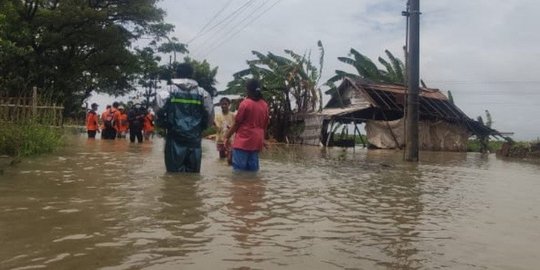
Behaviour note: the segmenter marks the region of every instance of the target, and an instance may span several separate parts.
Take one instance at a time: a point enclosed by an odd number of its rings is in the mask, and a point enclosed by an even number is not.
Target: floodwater
[[[471,153],[421,153],[421,163],[415,164],[401,162],[401,152],[333,149],[325,150],[317,147],[275,146],[262,155],[259,174],[234,174],[226,164],[218,159],[211,141],[203,141],[203,172],[199,175],[165,173],[162,154],[163,141],[157,137],[152,143],[132,144],[126,141],[89,141],[83,136],[72,136],[64,149],[51,155],[27,159],[13,167],[6,168],[0,178],[0,269],[351,269],[538,269],[540,262],[540,163],[498,159],[494,156]]]

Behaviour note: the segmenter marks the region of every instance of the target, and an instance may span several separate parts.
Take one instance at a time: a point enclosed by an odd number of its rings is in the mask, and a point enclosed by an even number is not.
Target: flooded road
[[[166,174],[162,155],[163,141],[157,138],[151,143],[131,144],[126,141],[89,141],[83,136],[69,139],[67,147],[56,154],[28,159],[14,167],[6,168],[0,178],[0,269],[371,269],[537,269],[540,263],[540,164],[505,160],[473,153],[421,153],[420,164],[404,163],[400,152],[332,149],[326,151],[315,147],[274,147],[262,155],[261,170],[257,175],[235,174],[219,159],[211,141],[204,141],[202,171],[200,175]]]

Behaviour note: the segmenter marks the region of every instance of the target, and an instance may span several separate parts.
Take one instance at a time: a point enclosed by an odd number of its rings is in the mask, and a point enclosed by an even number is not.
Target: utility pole
[[[407,70],[407,78],[408,86],[407,105],[405,113],[406,120],[405,135],[406,133],[405,146],[405,153],[404,157],[405,161],[417,162],[419,158],[419,45],[420,23],[420,5],[419,0],[409,0],[408,9],[406,13],[409,27],[408,32],[407,61],[408,65]]]

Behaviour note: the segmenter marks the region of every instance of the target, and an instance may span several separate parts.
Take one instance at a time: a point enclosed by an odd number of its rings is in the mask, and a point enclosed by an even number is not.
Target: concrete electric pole
[[[404,157],[405,161],[417,162],[419,158],[419,59],[420,9],[420,5],[419,0],[409,0],[408,9],[406,13],[409,27],[407,35],[408,36],[407,57],[407,79],[408,85],[407,106],[405,112],[406,121],[405,132],[406,136],[405,141],[405,150]]]

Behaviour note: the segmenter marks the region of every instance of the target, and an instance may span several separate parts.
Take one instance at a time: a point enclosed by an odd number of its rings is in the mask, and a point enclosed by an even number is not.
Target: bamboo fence
[[[14,97],[0,96],[0,121],[11,122],[22,122],[32,120],[43,124],[47,124],[55,126],[62,126],[63,122],[63,111],[64,107],[41,98],[38,95],[36,86],[35,88],[34,86],[31,97],[25,96]]]

